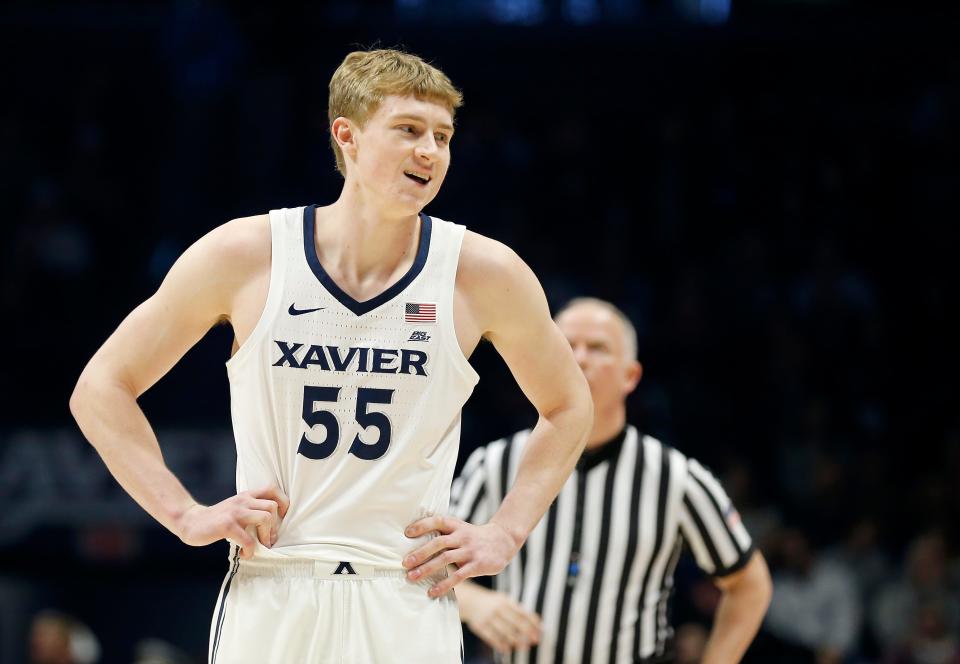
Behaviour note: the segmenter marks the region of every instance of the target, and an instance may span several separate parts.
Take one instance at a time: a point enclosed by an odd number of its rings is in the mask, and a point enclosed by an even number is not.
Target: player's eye
[[[441,144],[446,144],[449,142],[449,138],[446,134],[438,133],[434,136],[436,141]]]
[[[415,133],[414,127],[413,127],[409,125],[403,125],[398,127],[399,130],[405,133],[407,133],[411,134]]]

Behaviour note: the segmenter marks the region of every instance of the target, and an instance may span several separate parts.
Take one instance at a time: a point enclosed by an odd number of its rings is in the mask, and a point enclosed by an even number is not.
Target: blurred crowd
[[[949,320],[955,266],[938,222],[956,215],[957,176],[948,163],[958,144],[958,54],[926,36],[938,27],[920,19],[874,23],[847,16],[824,35],[803,24],[731,24],[720,37],[698,29],[601,27],[559,39],[542,32],[509,32],[494,45],[465,53],[472,29],[410,28],[394,40],[432,59],[466,89],[448,182],[428,212],[463,223],[513,246],[539,274],[554,307],[573,295],[591,294],[618,302],[637,323],[645,374],[630,413],[648,432],[707,462],[718,472],[773,569],[776,594],[752,661],[960,663],[960,495],[960,422],[955,405],[956,325]],[[28,45],[45,45],[8,75],[12,94],[0,108],[0,190],[5,210],[0,299],[9,354],[1,372],[0,454],[11,431],[70,426],[66,400],[83,363],[130,308],[150,294],[178,254],[202,233],[232,217],[331,199],[340,189],[325,135],[325,82],[351,44],[391,39],[384,26],[329,24],[302,40],[303,13],[282,18],[189,1],[102,16],[88,6],[81,30],[51,17],[4,23],[0,50],[11,62]],[[159,424],[202,427],[226,426],[228,405],[222,365],[230,339],[222,334],[190,354],[187,363],[143,399],[149,415]],[[464,452],[526,424],[530,415],[503,367],[482,347],[474,360],[484,378],[465,414]],[[111,662],[110,634],[84,627],[82,620],[109,623],[72,606],[77,617],[47,610],[33,617],[28,650],[35,664]],[[680,569],[675,610],[680,661],[695,662],[717,594],[691,568]],[[138,645],[138,663],[199,661],[204,650],[154,641]],[[37,574],[29,540],[0,548],[7,571]],[[76,548],[59,564],[82,571],[86,561]],[[172,547],[163,553],[186,560],[191,552]]]
[[[815,663],[953,664],[960,661],[960,558],[951,554],[942,528],[918,534],[904,550],[892,555],[878,539],[879,525],[869,517],[857,522],[841,540],[817,547],[812,536],[795,525],[771,523],[766,509],[742,511],[744,523],[761,534],[758,544],[772,564],[774,596],[763,627],[748,656],[746,662]],[[699,661],[708,622],[719,596],[714,586],[691,571],[678,595],[679,615],[685,619],[677,634],[679,661],[689,664]]]
[[[73,616],[50,610],[43,610],[34,617],[30,626],[29,643],[29,664],[95,664],[100,660],[101,648],[98,640],[89,627]],[[132,664],[190,664],[197,661],[176,647],[160,639],[147,638],[139,641],[134,649]]]

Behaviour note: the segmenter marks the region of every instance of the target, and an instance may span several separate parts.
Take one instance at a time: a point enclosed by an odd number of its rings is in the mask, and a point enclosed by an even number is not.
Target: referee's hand
[[[473,633],[496,651],[507,654],[515,650],[524,650],[539,642],[541,631],[541,621],[538,615],[526,609],[506,594],[488,589],[468,581],[458,587],[457,594],[461,617]]]
[[[411,539],[435,532],[440,534],[412,552],[403,561],[403,567],[407,569],[407,578],[414,582],[446,569],[448,565],[455,565],[458,569],[448,575],[446,579],[431,587],[427,594],[431,597],[441,597],[451,590],[455,585],[468,578],[486,575],[494,575],[502,571],[517,552],[519,547],[506,529],[494,522],[477,526],[449,516],[433,516],[418,520],[406,528],[405,535]]]

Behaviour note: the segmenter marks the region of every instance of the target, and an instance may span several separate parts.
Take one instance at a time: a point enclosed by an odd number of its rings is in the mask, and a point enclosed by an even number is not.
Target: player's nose
[[[431,135],[425,134],[423,138],[418,142],[415,148],[415,155],[420,159],[431,163],[436,160],[439,151],[439,147],[435,138]]]

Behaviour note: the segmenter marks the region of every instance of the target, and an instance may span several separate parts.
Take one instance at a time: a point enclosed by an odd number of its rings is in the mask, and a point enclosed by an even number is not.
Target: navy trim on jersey
[[[432,230],[432,219],[424,213],[420,213],[421,226],[417,254],[409,270],[395,283],[380,294],[363,302],[359,302],[343,291],[330,277],[324,269],[317,256],[315,241],[315,212],[317,204],[304,207],[303,222],[303,234],[305,255],[310,268],[323,287],[345,307],[358,316],[364,315],[391,300],[403,291],[419,274],[425,265],[428,254]]]
[[[231,571],[223,592],[220,605],[213,643],[211,649],[211,655],[210,660],[211,664],[215,663],[219,645],[221,633],[225,615],[225,606],[233,579],[237,572],[239,567],[240,548],[236,547]]]

